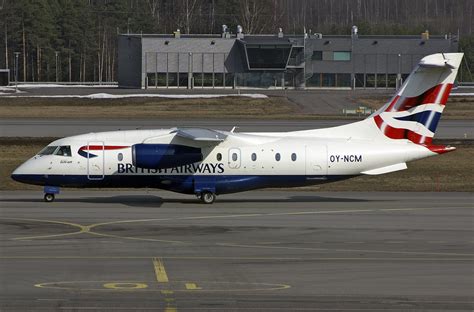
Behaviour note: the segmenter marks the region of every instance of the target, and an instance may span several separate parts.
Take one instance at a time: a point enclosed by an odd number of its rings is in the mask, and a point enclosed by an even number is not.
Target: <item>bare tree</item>
[[[239,16],[241,25],[246,33],[252,34],[257,33],[261,33],[264,27],[268,22],[269,19],[262,18],[261,16],[264,15],[265,9],[268,8],[268,2],[263,0],[241,0],[239,3],[240,9]]]
[[[185,8],[184,15],[184,20],[185,26],[184,24],[186,34],[189,34],[191,30],[191,20],[198,0],[184,0],[184,10]]]
[[[7,23],[5,23],[5,68],[9,68],[8,51],[8,36]]]
[[[155,17],[156,14],[159,14],[158,7],[159,9],[159,4],[160,0],[146,0],[147,3],[150,10],[151,16],[154,17]]]

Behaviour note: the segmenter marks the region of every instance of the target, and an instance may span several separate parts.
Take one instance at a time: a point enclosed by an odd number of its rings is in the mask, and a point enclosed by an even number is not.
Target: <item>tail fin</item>
[[[464,53],[450,53],[442,54],[440,53],[427,56],[423,58],[394,97],[385,105],[371,116],[384,135],[392,139],[407,139],[418,144],[431,145],[438,123],[448,98],[460,65]]]

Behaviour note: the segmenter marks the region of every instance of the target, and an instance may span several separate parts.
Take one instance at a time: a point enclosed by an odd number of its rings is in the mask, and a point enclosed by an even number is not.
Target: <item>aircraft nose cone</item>
[[[12,172],[11,177],[12,179],[18,182],[22,183],[26,183],[24,177],[23,179],[22,175],[17,174],[13,174]]]
[[[14,170],[11,174],[11,178],[15,181],[22,183],[31,184],[42,185],[44,182],[44,176],[40,174],[34,174],[36,173],[31,170],[31,161],[27,161]]]
[[[21,165],[15,169],[11,174],[11,178],[16,181],[18,182],[25,183],[25,177],[24,170],[22,170],[23,165]]]

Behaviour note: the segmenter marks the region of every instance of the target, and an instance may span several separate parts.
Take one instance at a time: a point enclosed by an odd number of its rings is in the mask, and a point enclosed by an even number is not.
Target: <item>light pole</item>
[[[397,84],[397,91],[401,86],[402,82],[401,73],[401,54],[398,54],[398,67]]]
[[[56,82],[58,82],[58,59],[59,51],[55,51],[55,62],[56,66],[55,64],[56,78]]]
[[[17,88],[18,82],[18,72],[19,62],[19,58],[20,52],[14,52],[15,58],[15,85],[16,93],[18,90],[18,86]]]

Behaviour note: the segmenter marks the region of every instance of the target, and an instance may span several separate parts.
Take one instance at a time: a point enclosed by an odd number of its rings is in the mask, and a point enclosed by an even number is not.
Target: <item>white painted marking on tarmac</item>
[[[458,253],[446,253],[428,252],[406,251],[375,250],[363,249],[340,249],[336,248],[332,249],[328,248],[322,248],[300,247],[276,246],[254,245],[239,244],[229,243],[216,243],[216,245],[226,247],[256,248],[276,249],[295,250],[317,251],[338,252],[346,252],[367,253],[396,254],[419,255],[425,255],[448,256],[455,256],[470,257],[474,256],[474,254],[466,253],[468,254]]]
[[[42,301],[69,301],[69,299],[61,298],[38,298],[35,300]]]
[[[415,209],[412,208],[393,208],[389,209],[381,209],[381,211],[410,211]]]

